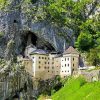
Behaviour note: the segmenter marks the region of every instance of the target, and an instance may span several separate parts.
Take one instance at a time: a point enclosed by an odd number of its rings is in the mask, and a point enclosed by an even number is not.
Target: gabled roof
[[[65,50],[63,54],[65,55],[66,54],[79,54],[79,52],[71,46],[66,50]]]

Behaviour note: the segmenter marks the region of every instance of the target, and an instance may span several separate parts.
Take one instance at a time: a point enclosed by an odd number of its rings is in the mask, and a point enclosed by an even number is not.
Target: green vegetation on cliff
[[[100,92],[100,82],[94,82],[88,83],[83,79],[85,78],[80,77],[76,79],[71,79],[67,82],[65,84],[63,88],[62,88],[52,96],[52,99],[55,100],[100,100],[100,94],[99,96]]]

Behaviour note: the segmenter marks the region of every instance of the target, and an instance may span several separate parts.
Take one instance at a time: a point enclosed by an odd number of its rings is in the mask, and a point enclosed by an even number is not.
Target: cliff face
[[[4,35],[0,36],[0,57],[11,57],[12,54],[18,55],[19,54],[23,54],[25,48],[27,43],[27,38],[29,34],[33,34],[31,38],[32,39],[32,43],[39,48],[47,49],[51,50],[55,50],[61,52],[63,51],[63,47],[64,45],[65,39],[57,34],[58,32],[59,34],[60,26],[59,28],[50,23],[46,20],[39,21],[35,22],[33,18],[28,16],[28,14],[24,13],[22,5],[21,5],[20,4],[22,0],[16,0],[12,2],[11,3],[10,5],[7,9],[6,7],[7,11],[3,10],[0,11],[0,33],[4,33],[2,34]],[[14,45],[13,45],[14,47],[13,48],[9,47],[11,41],[13,41]],[[17,5],[20,5],[20,6],[17,7],[17,9],[15,9],[16,4]],[[70,35],[71,31],[67,30]],[[66,45],[67,47],[67,43],[65,43]],[[72,42],[73,44],[73,41]]]

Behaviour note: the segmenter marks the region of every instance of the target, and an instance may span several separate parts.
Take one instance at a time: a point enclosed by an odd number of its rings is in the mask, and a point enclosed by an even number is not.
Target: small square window
[[[41,68],[39,65],[39,70]]]
[[[45,69],[47,68],[45,67],[44,67]]]

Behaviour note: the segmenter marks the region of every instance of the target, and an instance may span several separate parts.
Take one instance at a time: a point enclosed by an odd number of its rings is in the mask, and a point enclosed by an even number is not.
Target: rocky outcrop
[[[57,51],[61,52],[63,51],[63,47],[65,40],[64,38],[58,35],[60,28],[58,28],[52,24],[50,23],[46,20],[39,21],[35,22],[33,21],[32,17],[30,17],[25,13],[24,12],[22,8],[22,5],[20,3],[23,1],[21,0],[16,0],[10,3],[12,4],[9,7],[8,5],[8,9],[7,11],[5,10],[1,10],[0,13],[0,32],[3,32],[4,34],[4,35],[0,37],[0,57],[8,56],[7,55],[8,51],[7,49],[7,45],[11,39],[13,40],[15,44],[14,47],[14,51],[16,55],[23,53],[23,49],[24,50],[26,45],[27,39],[25,38],[29,32],[30,32],[35,35],[36,35],[37,39],[38,38],[37,42],[37,46],[40,48],[44,46],[45,46],[50,49],[52,49],[52,48]],[[67,29],[67,31],[70,35],[71,31]],[[17,7],[17,10],[16,7],[15,9],[16,5],[21,5]],[[33,36],[32,40],[35,41],[34,37]],[[61,30],[63,31],[62,28]],[[64,32],[66,31],[65,29]],[[73,44],[73,39],[72,42]],[[67,47],[67,42],[66,45]]]

